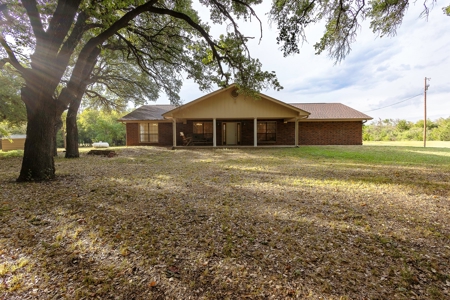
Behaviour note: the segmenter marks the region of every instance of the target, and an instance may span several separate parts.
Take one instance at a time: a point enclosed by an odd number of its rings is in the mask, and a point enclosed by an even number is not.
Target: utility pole
[[[427,84],[431,79],[432,78],[429,78],[425,77],[424,86],[424,124],[423,137],[424,147],[426,147],[426,137],[427,139],[426,133],[427,129],[426,125],[427,119],[426,99],[428,87],[431,85]]]

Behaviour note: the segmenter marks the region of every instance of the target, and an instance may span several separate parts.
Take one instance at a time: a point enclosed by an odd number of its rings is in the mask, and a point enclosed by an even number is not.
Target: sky
[[[450,117],[450,41],[448,37],[450,18],[442,12],[443,3],[437,3],[430,12],[428,20],[420,17],[423,7],[421,2],[411,3],[396,36],[379,38],[370,29],[368,23],[363,23],[350,53],[343,62],[337,63],[325,53],[315,56],[313,45],[323,36],[324,26],[320,24],[313,25],[307,32],[307,42],[303,44],[299,54],[284,58],[276,42],[277,31],[275,26],[271,26],[265,17],[270,2],[266,0],[263,7],[258,7],[257,12],[263,24],[263,37],[259,43],[259,22],[243,23],[240,28],[246,35],[256,37],[249,45],[251,55],[262,62],[264,70],[275,71],[284,90],[278,91],[270,90],[260,91],[265,94],[287,103],[342,103],[367,114],[375,120],[382,119],[405,119],[414,122],[424,118],[424,93],[425,77],[430,78],[427,94],[427,118],[433,120]],[[192,81],[186,79],[180,94],[183,103],[187,103],[204,95]],[[222,28],[214,26],[212,34],[220,34]],[[155,103],[162,104],[170,103],[166,98],[162,98]]]

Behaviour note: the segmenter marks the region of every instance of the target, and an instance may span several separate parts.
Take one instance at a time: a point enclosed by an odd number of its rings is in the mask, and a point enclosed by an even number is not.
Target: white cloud
[[[337,64],[325,55],[315,55],[313,45],[319,40],[324,29],[323,25],[317,24],[308,29],[307,36],[309,42],[304,44],[299,55],[284,57],[276,43],[276,28],[270,28],[265,16],[267,6],[266,1],[257,12],[263,23],[263,40],[259,43],[259,25],[255,22],[241,25],[241,30],[251,32],[256,38],[250,44],[250,49],[253,56],[259,58],[263,64],[265,70],[274,70],[285,89],[280,92],[262,91],[271,96],[286,102],[341,102],[363,112],[372,110],[367,113],[376,119],[397,118],[415,121],[423,117],[423,95],[398,104],[390,105],[424,92],[424,77],[432,77],[427,99],[428,105],[428,118],[450,117],[450,77],[448,73],[450,66],[448,55],[450,51],[450,43],[447,38],[449,17],[444,15],[440,6],[436,5],[431,11],[428,21],[419,17],[423,7],[419,3],[411,5],[396,36],[379,38],[372,33],[367,23],[363,25],[356,42],[352,46],[352,51],[345,60]],[[186,103],[203,95],[192,81],[186,81],[181,93],[181,97]],[[168,103],[164,99],[158,103]],[[385,106],[390,106],[379,110],[374,110]]]

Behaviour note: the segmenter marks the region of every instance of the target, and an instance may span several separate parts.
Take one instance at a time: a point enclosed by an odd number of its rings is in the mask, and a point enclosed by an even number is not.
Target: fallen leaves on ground
[[[450,298],[450,184],[449,166],[363,163],[354,161],[302,155],[302,149],[224,149],[168,150],[163,148],[137,147],[117,149],[119,156],[111,158],[82,155],[79,159],[56,158],[57,180],[44,183],[15,183],[21,162],[19,158],[1,159],[0,171],[0,299],[287,299],[439,299]],[[335,151],[368,151],[368,147],[334,147]]]

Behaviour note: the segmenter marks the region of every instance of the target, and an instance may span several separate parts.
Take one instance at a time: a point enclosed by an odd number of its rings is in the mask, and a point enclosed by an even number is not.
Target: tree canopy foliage
[[[155,100],[159,97],[158,86],[151,78],[144,73],[140,71],[139,67],[131,62],[124,61],[119,57],[115,57],[117,53],[111,52],[105,52],[99,59],[91,75],[90,83],[87,87],[82,106],[90,108],[112,110],[124,110],[130,102],[135,106],[142,105],[151,100]],[[178,103],[178,95],[172,91],[171,102]]]
[[[26,122],[26,113],[24,104],[21,100],[19,91],[21,86],[20,78],[9,73],[4,70],[0,70],[0,136],[8,136],[15,133],[23,133],[22,127]]]
[[[383,120],[379,119],[363,127],[363,139],[366,141],[423,141],[423,135],[424,121],[420,120],[416,122],[413,122],[401,119],[385,119]],[[427,120],[427,139],[437,141],[450,141],[450,117],[448,118],[440,118],[436,120]]]
[[[368,19],[372,31],[379,36],[393,36],[401,24],[411,2],[407,0],[386,0],[372,1],[358,0],[354,1],[348,0],[334,0],[328,1],[306,0],[301,1],[293,0],[274,0],[270,14],[272,21],[276,23],[280,33],[277,39],[278,43],[282,45],[282,50],[285,55],[299,53],[301,44],[306,38],[305,29],[320,22],[325,22],[325,30],[321,40],[314,45],[317,55],[326,52],[336,61],[340,61],[346,57],[351,50],[351,45],[356,39],[359,30],[363,21]],[[436,0],[425,0],[423,3],[424,9],[421,16],[428,16],[429,10],[435,4]],[[443,10],[448,14],[449,8]]]
[[[79,139],[80,144],[91,144],[94,142],[98,142],[103,141],[115,146],[125,145],[126,133],[125,126],[117,121],[122,115],[118,112],[114,111],[110,112],[88,109],[82,111],[79,117],[78,122],[80,130]]]
[[[450,5],[448,6],[443,8],[444,14],[448,15],[449,17],[450,15]]]
[[[25,106],[20,97],[20,89],[23,84],[21,77],[16,74],[10,67],[6,67],[0,70],[0,135],[7,135],[12,132],[11,128],[20,127],[26,123],[26,115]]]

